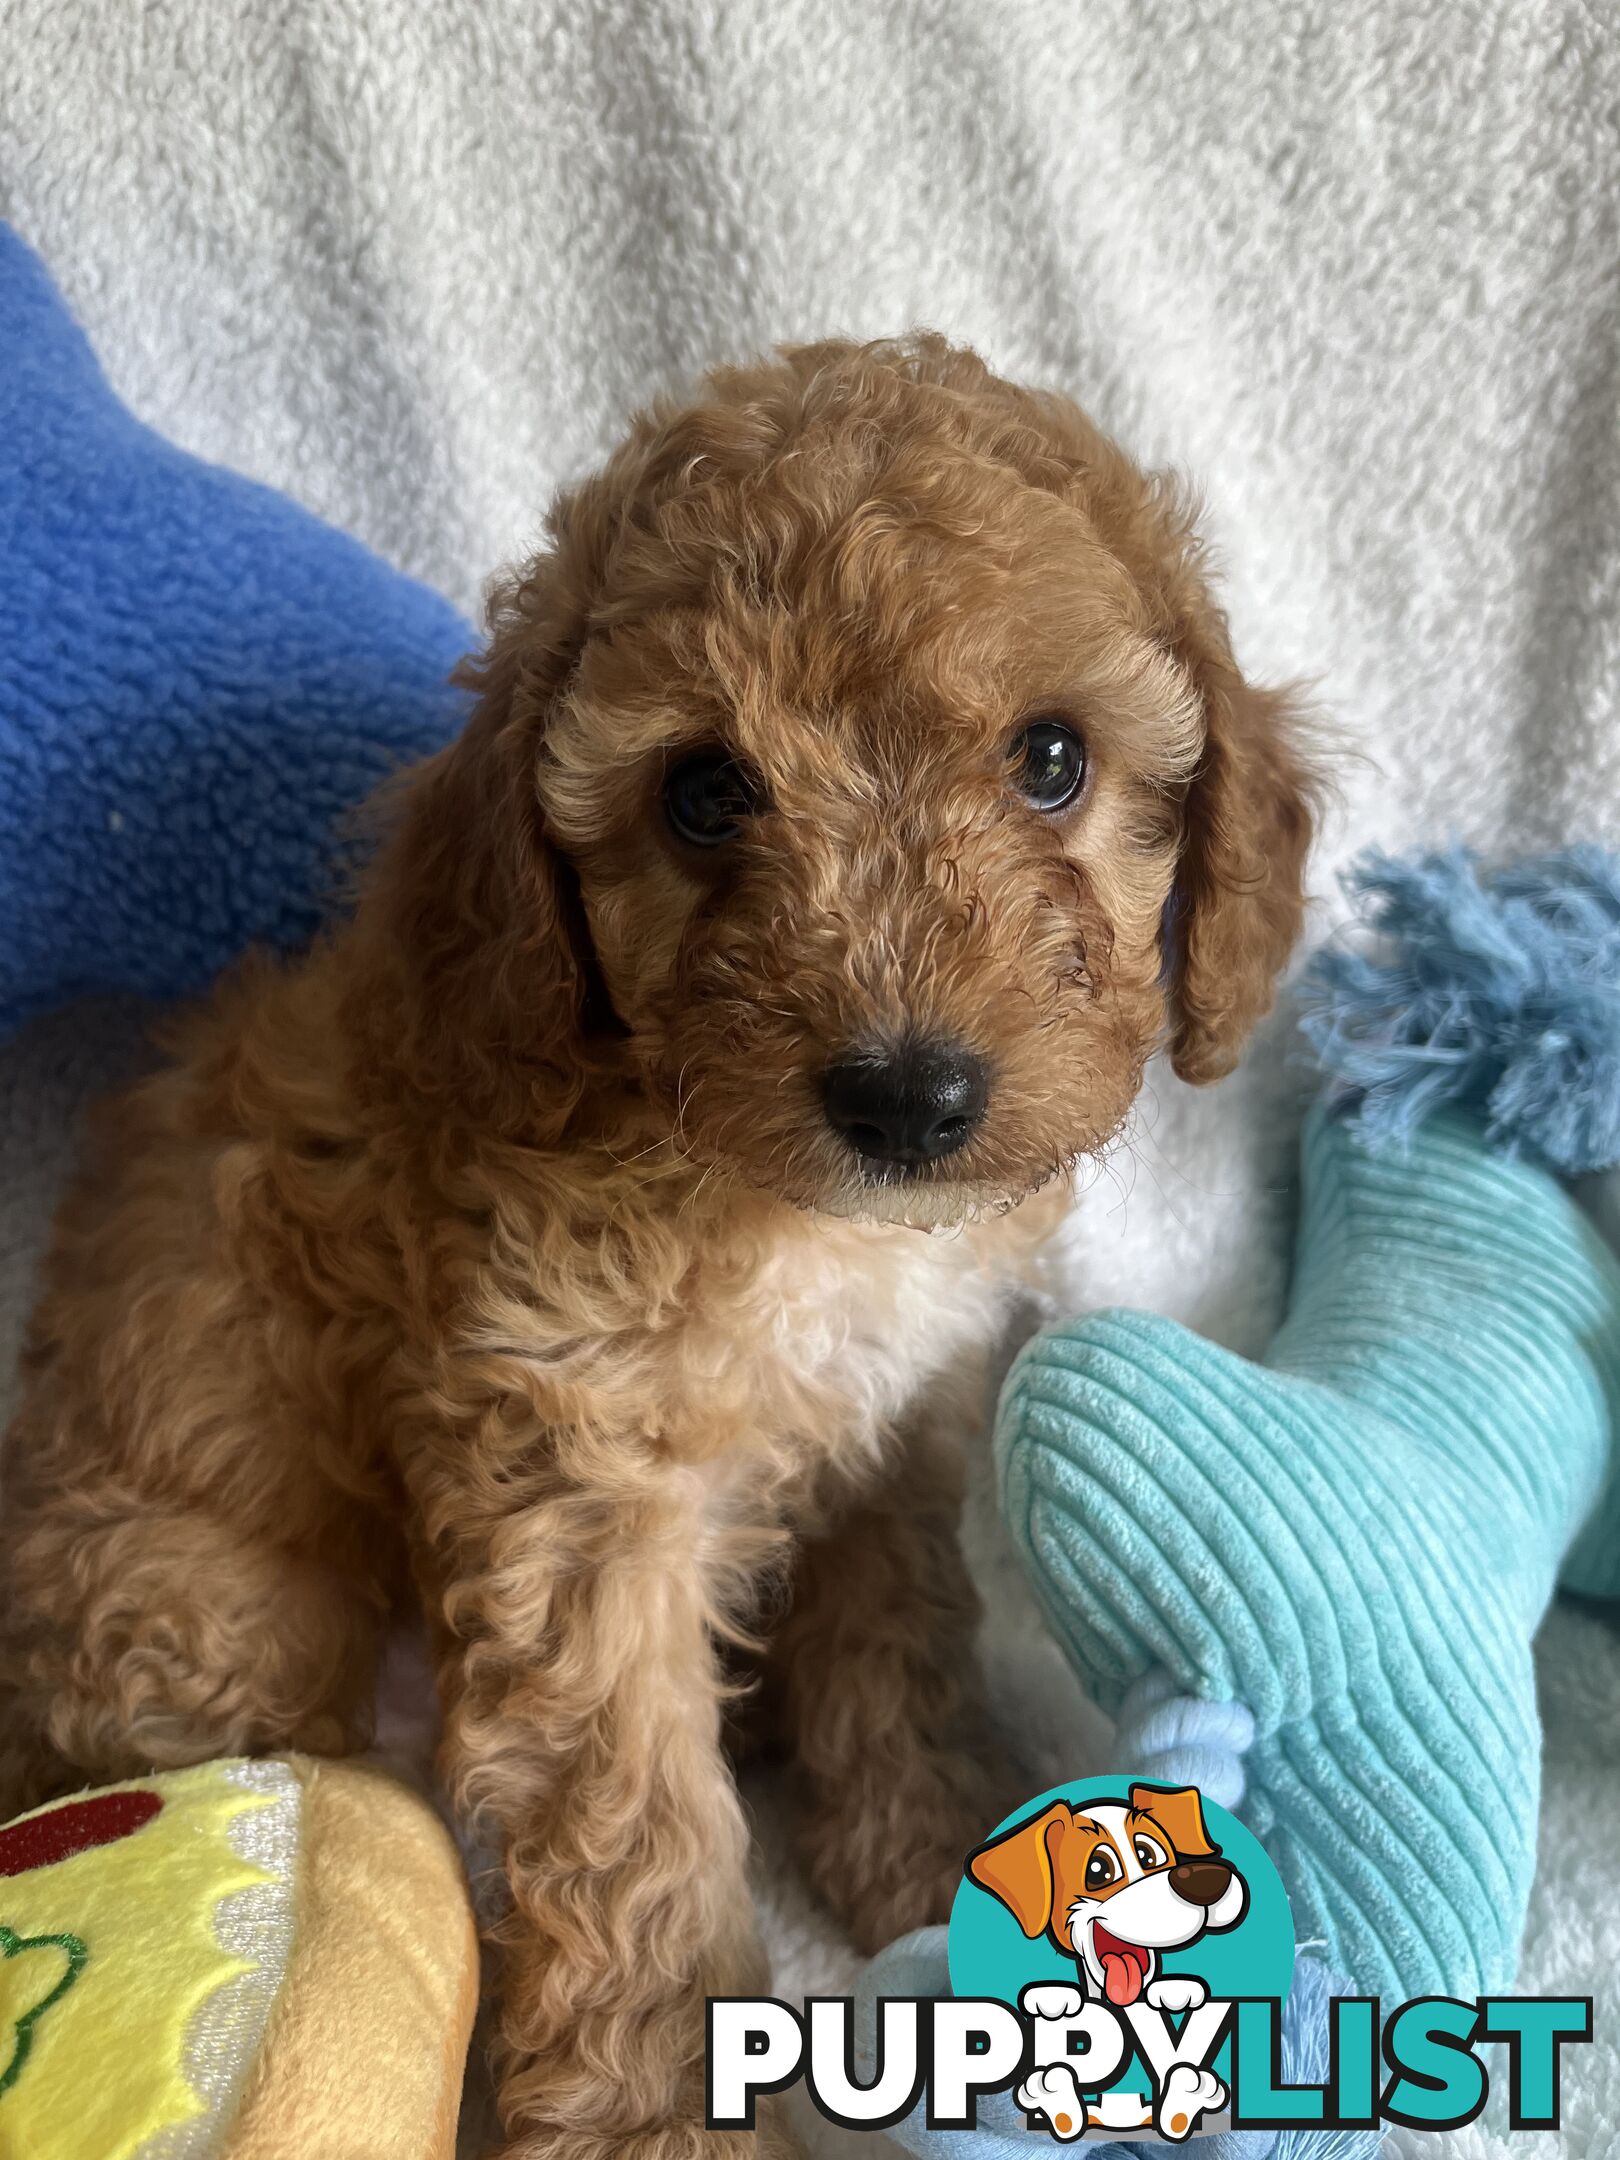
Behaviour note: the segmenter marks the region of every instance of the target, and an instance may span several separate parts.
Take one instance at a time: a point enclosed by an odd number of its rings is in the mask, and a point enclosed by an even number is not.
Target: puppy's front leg
[[[563,1487],[491,1519],[483,1553],[461,1552],[443,1579],[447,1783],[459,1807],[500,1844],[512,1907],[493,1931],[499,1953],[498,2100],[511,2160],[741,2160],[797,2150],[762,2109],[760,2137],[703,2130],[704,1996],[758,1991],[762,1975],[746,1873],[747,1831],[720,1741],[719,1691],[697,1525],[689,1508],[654,1491],[630,1501]]]
[[[800,1552],[790,1609],[772,1649],[772,1679],[780,1691],[787,1738],[807,1775],[811,1796],[804,1841],[811,1878],[863,1949],[873,1950],[909,1929],[945,1919],[967,1855],[1022,1795],[986,1717],[975,1645],[980,1607],[957,1540],[962,1481],[958,1454],[921,1421],[897,1440],[883,1483],[850,1506]]]

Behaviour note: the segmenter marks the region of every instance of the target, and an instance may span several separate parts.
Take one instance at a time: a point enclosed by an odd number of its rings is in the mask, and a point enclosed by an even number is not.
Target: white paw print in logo
[[[1087,2107],[1072,2069],[1067,2063],[1059,2063],[1034,2072],[1020,2084],[1017,2094],[1018,2101],[1028,2114],[1042,2119],[1054,2137],[1065,2142],[1081,2137],[1085,2132],[1088,2120]]]
[[[1161,2138],[1178,2142],[1190,2136],[1204,2114],[1215,2113],[1226,2104],[1226,2087],[1213,2071],[1178,2063],[1165,2076],[1158,2104],[1155,2125]]]

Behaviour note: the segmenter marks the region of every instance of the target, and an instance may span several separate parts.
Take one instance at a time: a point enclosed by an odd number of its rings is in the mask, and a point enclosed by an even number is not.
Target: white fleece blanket
[[[1582,834],[1620,842],[1620,45],[1589,0],[1088,0],[349,0],[8,0],[0,15],[0,208],[43,253],[131,405],[179,441],[288,490],[471,607],[486,572],[529,540],[548,492],[604,449],[635,402],[709,362],[782,338],[932,323],[976,343],[1005,370],[1072,389],[1145,457],[1180,462],[1204,484],[1242,655],[1254,670],[1312,677],[1341,750],[1341,798],[1317,864],[1326,927],[1334,869],[1356,846],[1463,839],[1521,851]],[[1144,1102],[1131,1155],[1085,1199],[1061,1263],[1068,1297],[1156,1305],[1250,1348],[1274,1319],[1288,1232],[1293,1083],[1275,1027],[1236,1082],[1200,1098],[1160,1075]],[[1526,1984],[1596,1994],[1599,2045],[1571,2056],[1563,2140],[1480,2125],[1442,2143],[1467,2159],[1607,2152],[1620,2105],[1619,1641],[1614,1613],[1561,1611],[1543,1635],[1550,1776]],[[130,1015],[105,1008],[42,1025],[0,1065],[0,1352],[8,1363],[76,1105],[129,1052]],[[1078,1770],[1101,1760],[990,1525],[979,1523],[1004,1692]],[[764,1870],[783,1984],[843,1979],[845,1959],[780,1866]]]

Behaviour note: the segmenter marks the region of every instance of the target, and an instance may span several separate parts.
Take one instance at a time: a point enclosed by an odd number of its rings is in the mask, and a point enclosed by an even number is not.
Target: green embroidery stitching
[[[77,1981],[89,1956],[87,1946],[79,1937],[68,1933],[23,1938],[0,1922],[0,1959],[8,1960],[26,1951],[43,1948],[57,1948],[66,1954],[68,1965],[56,1986],[27,2013],[15,2021],[15,2049],[11,2059],[0,2072],[0,2097],[16,2082],[30,2051],[35,2024]]]

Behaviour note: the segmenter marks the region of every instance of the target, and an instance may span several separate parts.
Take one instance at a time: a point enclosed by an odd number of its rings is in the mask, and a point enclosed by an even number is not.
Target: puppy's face
[[[1194,690],[1144,626],[1134,590],[1078,514],[964,460],[940,471],[936,457],[890,467],[856,510],[748,588],[711,559],[709,588],[691,603],[654,605],[590,641],[550,732],[539,784],[550,828],[576,868],[597,963],[644,1072],[686,1149],[811,1208],[935,1219],[1022,1194],[1117,1130],[1163,1020],[1158,934],[1175,867],[1176,802],[1202,744]],[[718,556],[745,512],[740,492],[706,505]],[[976,514],[950,522],[950,489],[971,493]]]
[[[570,958],[572,1003],[552,1024],[611,1029],[683,1153],[809,1209],[935,1224],[1018,1198],[1109,1140],[1124,1120],[1149,1052],[1172,1031],[1194,1078],[1225,1068],[1292,934],[1307,821],[1280,705],[1246,690],[1232,666],[1179,510],[1072,411],[1015,393],[966,356],[928,345],[873,352],[827,347],[715,382],[705,404],[645,420],[616,460],[555,514],[556,549],[499,600],[481,719],[531,817],[481,839],[550,856],[543,878]],[[1227,930],[1201,1013],[1190,973],[1223,905],[1247,912]]]

